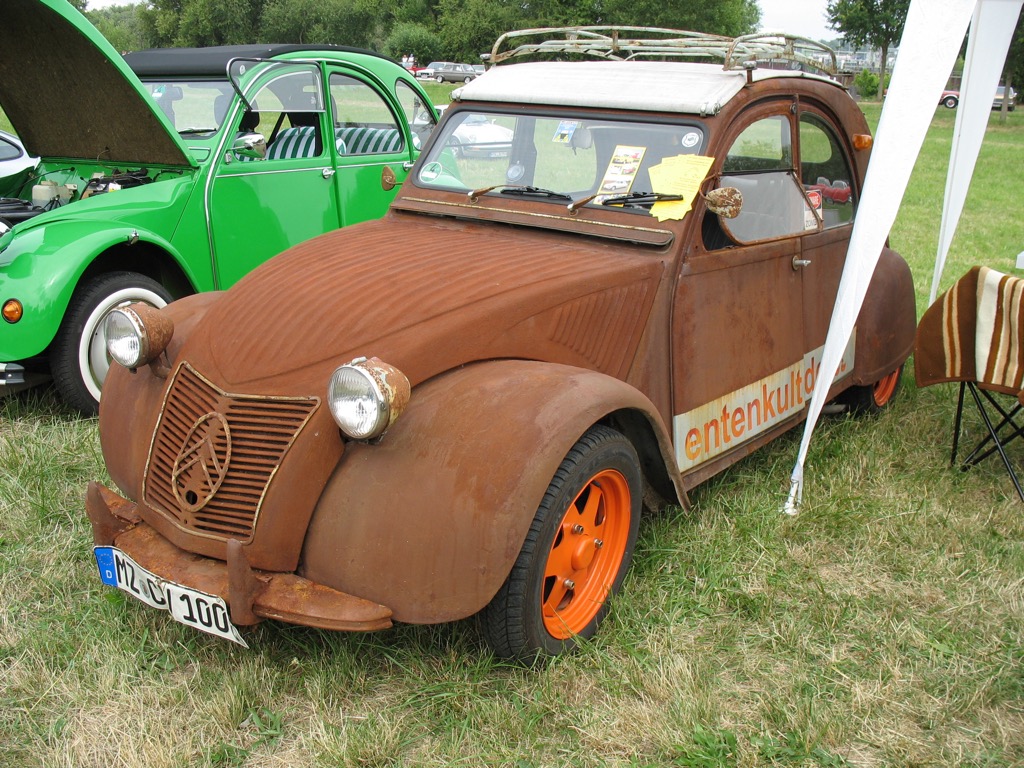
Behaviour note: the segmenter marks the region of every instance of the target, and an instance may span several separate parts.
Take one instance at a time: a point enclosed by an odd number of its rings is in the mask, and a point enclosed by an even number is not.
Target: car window
[[[209,134],[218,130],[226,116],[233,97],[233,90],[228,80],[146,80],[145,86],[150,95],[180,134]]]
[[[413,89],[408,83],[402,80],[396,81],[395,93],[402,108],[404,117],[412,132],[413,137],[414,149],[420,150],[436,124],[433,113],[428,106],[424,104],[418,92]]]
[[[700,153],[705,136],[698,126],[661,124],[604,119],[581,119],[577,116],[525,116],[509,113],[464,111],[445,122],[416,178],[424,186],[468,190],[532,185],[577,199],[597,194],[591,204],[600,205],[605,198],[630,192],[657,192],[664,163],[678,156]],[[551,196],[550,201],[564,206],[564,200]]]
[[[334,119],[335,144],[339,155],[361,155],[399,152],[404,149],[404,137],[390,108],[378,93],[364,82],[349,76],[332,73],[329,82],[329,91]]]
[[[812,205],[820,212],[824,229],[851,223],[854,217],[855,197],[851,181],[853,177],[852,171],[835,132],[824,119],[814,114],[804,112],[800,120],[800,143],[801,179]]]
[[[323,136],[322,116],[324,109],[323,91],[319,71],[315,65],[272,62],[257,62],[256,66],[237,73],[236,78],[246,77],[243,91],[249,109],[244,110],[235,125],[236,136],[258,133],[264,137],[266,148],[264,157],[248,157],[235,154],[236,159],[252,161],[296,161],[322,157],[326,152]],[[237,59],[232,62],[232,71],[244,69],[245,60]]]
[[[720,222],[726,232],[735,242],[744,243],[781,237],[819,229],[820,213],[811,207],[795,171],[791,124],[786,116],[777,115],[754,122],[744,130],[730,148],[724,161],[720,186],[737,188],[742,195],[742,207],[738,217]]]
[[[0,160],[11,160],[20,157],[22,153],[19,147],[3,138],[4,137],[0,137]]]

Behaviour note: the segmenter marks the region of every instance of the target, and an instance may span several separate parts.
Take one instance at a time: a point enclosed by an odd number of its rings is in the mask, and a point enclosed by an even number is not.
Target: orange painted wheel
[[[898,369],[879,380],[875,385],[873,389],[873,400],[876,407],[883,408],[890,401],[897,391],[901,370],[902,369]]]
[[[525,658],[563,653],[593,635],[608,609],[608,598],[618,590],[629,567],[639,524],[642,481],[636,450],[623,435],[605,426],[594,426],[576,444],[560,465],[537,511],[519,555],[505,583],[480,616],[483,633],[496,654],[507,657]]]
[[[584,631],[603,606],[621,566],[629,542],[631,509],[631,493],[625,477],[615,469],[605,469],[592,477],[569,506],[560,524],[547,559],[542,590],[544,626],[553,637],[565,640]]]
[[[884,376],[872,385],[856,386],[849,388],[838,396],[837,401],[847,405],[851,413],[858,415],[876,414],[886,409],[893,401],[898,393],[903,366],[902,365],[890,373]]]

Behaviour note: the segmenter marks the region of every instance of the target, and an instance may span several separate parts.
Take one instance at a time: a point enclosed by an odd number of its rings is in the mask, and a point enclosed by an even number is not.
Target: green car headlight
[[[380,436],[399,416],[409,401],[410,385],[406,376],[399,370],[377,359],[359,358],[336,369],[331,377],[328,387],[328,402],[332,415],[344,434],[353,439],[366,440]]]
[[[112,360],[129,369],[135,369],[156,359],[165,349],[173,334],[173,322],[155,308],[141,303],[115,309],[108,314],[104,322],[107,350]]]

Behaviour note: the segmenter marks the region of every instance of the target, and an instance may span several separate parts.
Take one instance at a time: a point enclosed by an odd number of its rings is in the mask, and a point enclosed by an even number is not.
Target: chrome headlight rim
[[[107,353],[113,361],[129,369],[134,369],[150,361],[150,341],[145,324],[139,314],[130,306],[116,308],[110,311],[104,321],[104,332],[106,340]],[[124,341],[129,338],[128,334],[132,335],[137,346],[137,350],[131,347],[125,348]],[[119,322],[125,324],[118,327]]]
[[[332,374],[327,386],[327,401],[331,414],[342,433],[350,439],[358,441],[373,440],[383,435],[399,416],[409,401],[410,387],[408,379],[400,370],[376,358],[360,357],[338,367]]]
[[[168,346],[174,334],[174,324],[168,315],[159,309],[144,302],[138,302],[112,309],[103,320],[103,331],[106,341],[106,351],[112,361],[133,371],[158,359]],[[128,342],[126,350],[124,342]]]

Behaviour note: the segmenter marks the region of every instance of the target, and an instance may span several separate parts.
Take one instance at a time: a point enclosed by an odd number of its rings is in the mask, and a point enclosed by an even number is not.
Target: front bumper
[[[0,363],[0,386],[16,385],[25,383],[25,371],[23,366],[13,363]]]
[[[392,611],[385,606],[317,584],[296,574],[260,571],[250,568],[240,542],[233,540],[227,543],[227,562],[184,551],[167,540],[140,518],[134,504],[97,482],[90,482],[86,497],[86,510],[93,527],[94,543],[98,546],[116,546],[143,567],[163,578],[224,599],[229,606],[232,622],[238,625],[253,625],[264,619],[274,619],[295,624],[340,631],[370,631],[390,628]]]

